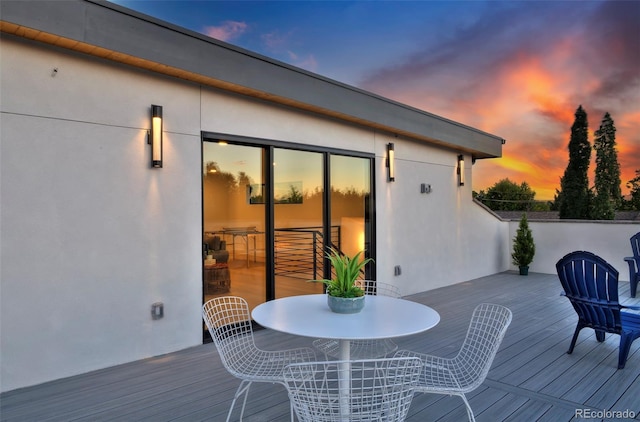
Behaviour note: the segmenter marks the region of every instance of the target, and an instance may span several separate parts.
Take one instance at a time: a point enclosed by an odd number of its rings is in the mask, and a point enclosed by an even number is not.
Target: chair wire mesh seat
[[[473,313],[467,333],[461,348],[454,358],[445,358],[404,350],[399,350],[394,357],[419,357],[424,365],[416,391],[420,392],[453,395],[460,396],[466,407],[468,417],[470,421],[475,421],[475,417],[465,394],[474,390],[484,382],[509,325],[512,319],[512,312],[507,308],[500,305],[483,303],[477,306]]]
[[[422,366],[419,358],[386,358],[385,359],[340,361],[336,360],[304,364],[293,364],[286,367],[284,377],[291,403],[300,422],[368,421],[380,421],[397,422],[404,421],[411,404]]]
[[[352,340],[350,343],[350,359],[372,359],[384,357],[396,351],[398,347],[396,343],[389,339],[381,339],[377,340]],[[400,291],[396,286],[386,283],[369,280],[358,280],[355,284],[360,286],[366,295],[376,295],[387,296],[397,298],[401,297]],[[340,358],[340,342],[336,339],[317,339],[313,341],[313,345],[316,349],[324,354],[326,359],[333,358]]]
[[[234,376],[242,380],[235,394],[226,419],[229,421],[237,400],[244,394],[242,409],[240,415],[242,421],[249,390],[252,382],[267,382],[284,384],[283,372],[285,367],[292,363],[309,362],[317,360],[313,348],[301,348],[278,351],[267,351],[259,349],[255,344],[251,319],[248,304],[243,298],[232,296],[213,298],[203,305],[203,317],[225,368]],[[293,421],[293,408],[291,416]]]
[[[584,328],[591,328],[595,330],[597,342],[605,341],[605,333],[620,334],[618,369],[624,369],[633,340],[640,338],[640,315],[624,311],[624,309],[640,310],[640,307],[620,305],[618,298],[618,271],[602,258],[590,252],[576,251],[566,255],[557,262],[556,267],[559,279],[564,290],[563,295],[569,299],[578,316],[578,322],[567,354],[572,353],[580,331]]]

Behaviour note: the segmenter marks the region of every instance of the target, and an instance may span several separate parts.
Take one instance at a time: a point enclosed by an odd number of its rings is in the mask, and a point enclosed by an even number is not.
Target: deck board
[[[413,295],[406,298],[434,307],[441,315],[441,323],[425,333],[395,340],[400,348],[447,356],[457,353],[464,337],[473,308],[482,301],[504,304],[513,311],[514,317],[485,383],[467,396],[478,421],[571,421],[577,408],[601,410],[632,410],[640,421],[640,340],[634,343],[625,370],[616,370],[619,336],[609,335],[604,343],[598,343],[590,330],[583,330],[572,355],[566,354],[577,318],[567,299],[559,296],[561,290],[556,276],[533,273],[524,278],[511,271]],[[0,421],[65,421],[224,421],[239,382],[226,371],[213,344],[205,344],[170,354],[114,367],[5,393],[0,396]],[[264,421],[286,421],[289,417],[289,401],[284,387],[276,384],[255,383],[251,388],[244,419],[249,422]],[[460,398],[430,394],[416,394],[407,421],[417,422],[466,420],[466,412]],[[255,331],[257,345],[266,349],[288,348],[309,345],[312,340],[263,329]],[[640,304],[640,299],[628,298],[628,283],[620,283],[620,297],[624,304]],[[234,419],[239,419],[239,409],[235,409]]]

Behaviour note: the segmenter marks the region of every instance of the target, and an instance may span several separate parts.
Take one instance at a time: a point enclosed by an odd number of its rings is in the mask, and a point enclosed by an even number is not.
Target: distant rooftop
[[[530,220],[559,220],[559,211],[527,211],[527,218]],[[617,211],[614,220],[619,221],[640,221],[640,211]],[[519,220],[524,212],[522,211],[492,211],[505,220]]]

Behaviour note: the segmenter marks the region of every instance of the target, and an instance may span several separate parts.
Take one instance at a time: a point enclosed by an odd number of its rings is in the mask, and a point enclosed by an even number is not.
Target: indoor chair
[[[203,244],[203,248],[204,258],[210,255],[215,259],[217,263],[227,263],[229,260],[229,252],[226,248],[226,241],[220,238],[220,236],[214,235],[206,235],[205,240]]]

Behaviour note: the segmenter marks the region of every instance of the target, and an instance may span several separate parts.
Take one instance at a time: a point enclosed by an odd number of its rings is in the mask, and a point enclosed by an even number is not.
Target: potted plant
[[[333,248],[330,249],[326,256],[330,261],[335,273],[334,278],[330,280],[324,279],[311,281],[324,283],[326,286],[328,305],[331,310],[338,313],[358,313],[364,306],[364,291],[360,287],[356,285],[356,280],[362,269],[368,262],[373,261],[371,258],[361,260],[362,250],[352,257],[342,254]]]
[[[514,243],[513,247],[512,260],[513,264],[519,267],[520,275],[528,275],[528,271],[529,265],[532,261],[535,254],[535,245],[533,237],[527,221],[526,213],[522,215],[516,235],[513,241]]]

